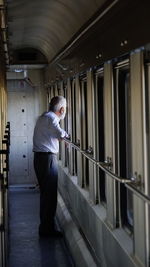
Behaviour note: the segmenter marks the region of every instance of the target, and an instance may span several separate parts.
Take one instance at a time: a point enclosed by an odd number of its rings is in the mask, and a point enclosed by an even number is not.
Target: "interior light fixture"
[[[14,72],[19,73],[25,71],[22,69],[15,69]]]
[[[59,63],[56,64],[64,71],[67,71],[68,70],[68,66],[65,66]]]

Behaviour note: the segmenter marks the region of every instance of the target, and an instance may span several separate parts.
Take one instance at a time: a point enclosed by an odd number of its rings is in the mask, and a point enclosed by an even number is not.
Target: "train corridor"
[[[0,0],[0,267],[48,267],[70,266],[83,267],[150,267],[150,85],[150,36],[149,32],[150,20],[150,1],[110,0],[80,0],[76,1],[64,0],[37,1],[25,0]],[[38,234],[39,216],[39,192],[37,186],[37,176],[34,170],[34,154],[42,152],[52,156],[46,156],[54,160],[52,153],[57,154],[58,164],[58,188],[57,217],[58,228],[62,229],[64,238],[60,239],[40,239]],[[40,146],[41,138],[37,146],[33,146],[34,129],[39,117],[43,117],[50,112],[49,117],[54,118],[66,133],[59,143],[59,149],[53,150],[50,144],[46,141],[47,149]],[[50,104],[52,99],[60,96],[66,98],[66,104],[56,111]],[[55,228],[48,233],[50,223],[43,226],[43,234],[56,234]],[[43,135],[48,137],[53,133],[46,130]],[[40,159],[37,167],[42,165]]]
[[[66,247],[65,243],[64,238],[39,238],[38,234],[39,216],[39,189],[32,187],[14,187],[16,186],[10,188],[9,195],[9,211],[10,215],[9,228],[9,260],[8,267],[23,267],[27,266],[32,267],[49,267],[47,266],[56,267],[73,267],[74,265],[71,257]]]

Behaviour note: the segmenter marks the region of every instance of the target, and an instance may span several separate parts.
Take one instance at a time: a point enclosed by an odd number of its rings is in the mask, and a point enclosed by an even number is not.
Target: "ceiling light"
[[[19,73],[25,71],[22,69],[15,69],[14,72]]]

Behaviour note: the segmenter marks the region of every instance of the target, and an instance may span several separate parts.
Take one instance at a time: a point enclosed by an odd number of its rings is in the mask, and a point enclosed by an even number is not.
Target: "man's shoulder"
[[[44,112],[39,118],[39,122],[43,123],[41,122],[45,123],[46,121],[51,124],[55,124],[54,125],[59,123],[59,119],[57,115],[53,112],[51,111],[47,112]]]
[[[49,116],[48,112],[45,112],[43,113],[39,116],[38,117],[36,123],[36,124],[40,124],[48,119],[48,120],[52,120],[51,116]]]
[[[42,113],[39,117],[40,118],[51,118],[52,116],[53,115],[49,113],[51,112],[46,112]]]
[[[44,116],[49,117],[53,116],[53,115],[51,111],[46,111],[48,112],[44,112],[41,116]]]
[[[45,117],[51,119],[49,120],[54,120],[55,118],[55,114],[53,112],[49,111],[50,112],[46,112],[42,115]]]
[[[50,118],[50,120],[59,122],[59,118],[58,117],[54,112],[50,111],[46,113],[45,116],[49,118]]]

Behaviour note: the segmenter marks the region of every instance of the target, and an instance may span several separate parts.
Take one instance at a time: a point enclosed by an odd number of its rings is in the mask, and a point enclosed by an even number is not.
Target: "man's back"
[[[62,129],[60,127],[59,122],[60,120],[58,116],[53,112],[49,111],[42,114],[38,119],[34,130],[33,141],[33,151],[36,152],[47,152],[58,153],[59,148],[59,144],[58,139],[59,139],[65,136],[66,132]]]

